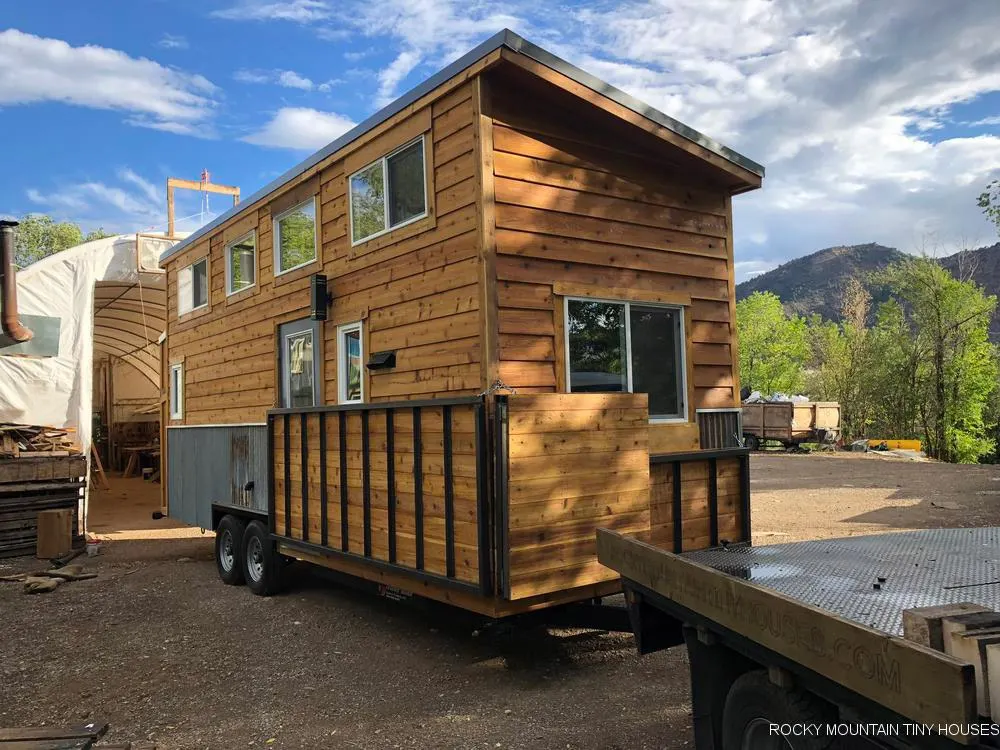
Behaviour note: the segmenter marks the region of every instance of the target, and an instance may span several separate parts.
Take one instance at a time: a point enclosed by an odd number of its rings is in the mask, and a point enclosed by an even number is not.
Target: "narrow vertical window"
[[[360,322],[338,327],[338,356],[339,360],[338,377],[339,403],[357,403],[363,401],[363,379],[362,374],[363,356],[362,327]]]
[[[252,231],[226,246],[226,267],[227,295],[235,294],[255,285],[256,281],[256,232]]]
[[[178,278],[178,314],[182,315],[207,306],[208,302],[208,258],[204,257],[179,271]]]
[[[183,399],[184,395],[183,368],[182,364],[179,363],[170,365],[169,375],[169,387],[170,419],[183,419]]]

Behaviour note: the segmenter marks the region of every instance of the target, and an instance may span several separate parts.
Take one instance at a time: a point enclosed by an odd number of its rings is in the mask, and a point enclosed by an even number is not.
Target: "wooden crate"
[[[72,513],[73,544],[83,543],[79,531],[79,501],[85,486],[86,462],[82,456],[54,456],[11,459],[0,461],[0,557],[34,554],[37,541],[37,519],[39,512],[64,509]]]

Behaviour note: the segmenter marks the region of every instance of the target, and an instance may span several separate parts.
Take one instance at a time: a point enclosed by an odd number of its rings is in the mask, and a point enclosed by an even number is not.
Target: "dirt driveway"
[[[264,601],[242,588],[225,587],[216,579],[209,537],[115,542],[95,563],[99,579],[72,583],[48,595],[28,597],[12,584],[0,584],[0,726],[48,723],[70,724],[87,717],[109,720],[116,740],[153,739],[160,748],[649,748],[679,748],[691,745],[687,661],[681,648],[639,658],[628,635],[488,627],[458,612],[428,604],[396,603],[353,591],[300,570],[287,594]],[[757,544],[929,526],[1000,524],[1000,469],[922,464],[857,457],[758,455],[752,460],[754,525]],[[0,561],[0,573],[35,568],[34,560]]]

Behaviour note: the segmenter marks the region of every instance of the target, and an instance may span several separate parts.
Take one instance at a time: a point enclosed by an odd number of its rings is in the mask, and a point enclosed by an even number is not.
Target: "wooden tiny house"
[[[676,548],[747,539],[745,452],[701,450],[696,410],[737,406],[731,196],[760,186],[763,168],[508,32],[502,32],[166,253],[169,322],[164,354],[169,512],[212,529],[223,515],[263,513],[279,552],[495,616],[601,595],[618,586],[613,574],[596,562],[594,529],[610,527]]]

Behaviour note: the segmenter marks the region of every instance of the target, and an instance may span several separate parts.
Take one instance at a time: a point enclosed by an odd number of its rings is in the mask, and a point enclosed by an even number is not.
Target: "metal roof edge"
[[[747,170],[759,176],[764,177],[764,167],[618,89],[610,84],[563,60],[508,29],[503,29],[369,117],[327,145],[253,193],[239,204],[226,211],[179,242],[160,256],[160,263],[181,252],[209,234],[244,209],[268,195],[393,116],[483,57],[503,47],[524,55],[562,74]]]

